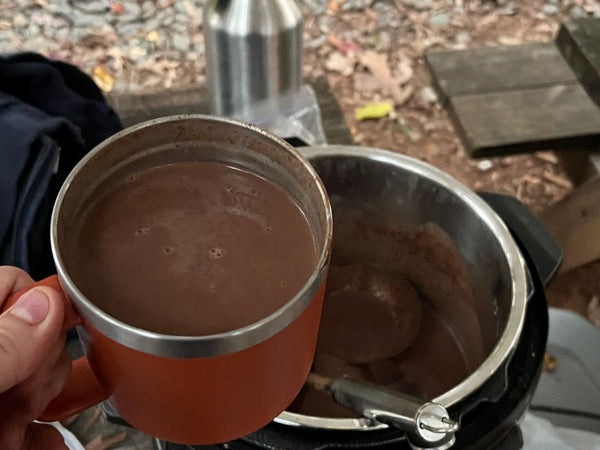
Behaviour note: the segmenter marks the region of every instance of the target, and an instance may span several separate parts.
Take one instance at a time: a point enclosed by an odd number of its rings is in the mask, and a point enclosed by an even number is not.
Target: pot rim
[[[471,190],[448,174],[426,163],[411,157],[376,148],[341,145],[302,147],[301,152],[310,161],[323,157],[336,157],[365,158],[391,165],[410,171],[435,182],[453,193],[470,207],[492,231],[505,254],[512,277],[512,297],[506,325],[494,349],[477,369],[456,386],[431,400],[447,408],[461,401],[480,387],[492,376],[511,355],[521,334],[525,318],[527,299],[526,265],[521,253],[508,228],[492,208]],[[378,429],[388,428],[388,426],[368,418],[344,419],[319,417],[285,411],[273,420],[284,425],[335,430],[355,430],[370,431]]]
[[[325,280],[330,255],[333,227],[331,206],[324,185],[313,167],[299,151],[282,139],[258,127],[228,118],[197,114],[164,117],[143,122],[125,129],[106,139],[91,150],[72,170],[61,187],[54,205],[51,218],[51,248],[61,287],[66,295],[71,299],[82,318],[100,332],[116,342],[139,351],[159,356],[178,358],[193,358],[218,356],[239,351],[260,343],[271,337],[283,329],[299,316],[312,301]],[[83,167],[90,163],[96,155],[115,142],[128,135],[163,124],[189,121],[216,122],[232,126],[245,132],[259,135],[274,142],[295,159],[299,161],[315,183],[325,218],[325,233],[321,250],[312,273],[298,293],[276,311],[258,321],[238,329],[216,334],[200,336],[168,335],[149,331],[126,324],[103,311],[86,298],[69,275],[59,251],[58,223],[62,205],[71,185]]]

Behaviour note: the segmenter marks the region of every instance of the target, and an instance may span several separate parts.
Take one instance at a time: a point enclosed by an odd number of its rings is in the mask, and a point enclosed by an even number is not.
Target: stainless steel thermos
[[[204,30],[206,50],[208,86],[212,112],[221,115],[244,115],[251,106],[257,102],[291,92],[301,86],[301,63],[303,20],[302,10],[298,0],[208,0],[204,10]]]

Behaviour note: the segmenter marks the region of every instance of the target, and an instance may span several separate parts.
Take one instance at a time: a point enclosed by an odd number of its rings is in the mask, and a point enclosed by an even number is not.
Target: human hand
[[[47,287],[37,287],[24,294],[16,303],[0,316],[0,450],[30,450],[39,449],[50,450],[67,449],[61,436],[53,427],[32,423],[44,410],[50,401],[62,390],[70,373],[71,367],[70,357],[65,348],[65,333],[60,332],[64,316],[64,301],[58,291]],[[0,307],[10,295],[34,283],[27,273],[17,268],[6,266],[0,266]]]

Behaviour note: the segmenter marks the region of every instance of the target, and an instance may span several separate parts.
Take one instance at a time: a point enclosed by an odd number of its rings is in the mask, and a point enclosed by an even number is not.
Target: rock
[[[162,25],[163,25],[161,21],[155,17],[152,18],[145,21],[144,29],[151,31],[156,30]]]
[[[558,7],[555,5],[549,4],[545,4],[542,9],[542,12],[546,15],[553,15],[558,13],[559,11]]]
[[[328,70],[340,73],[345,76],[351,75],[354,70],[354,61],[341,54],[340,52],[334,51],[329,56],[325,63],[325,66]]]
[[[173,47],[177,50],[181,52],[187,52],[189,49],[190,45],[190,41],[189,37],[186,36],[178,33],[173,35],[172,39]]]
[[[161,10],[154,16],[153,20],[157,20],[160,26],[168,26],[172,25],[175,19],[175,16],[172,12],[172,10]]]
[[[470,34],[466,31],[461,31],[456,37],[456,42],[459,43],[464,44],[468,43],[471,39],[471,38]]]
[[[390,4],[379,1],[375,3],[372,8],[376,13],[378,25],[381,27],[385,27],[391,25],[391,20],[395,11],[393,11],[394,8]]]
[[[430,24],[434,26],[447,26],[450,22],[450,18],[447,14],[443,13],[440,13],[435,15],[430,18]]]
[[[13,44],[10,40],[8,41],[4,41],[0,40],[0,53],[12,53],[18,50],[13,46]]]
[[[552,5],[559,6],[560,4],[560,0],[545,0],[545,3]]]
[[[134,46],[129,50],[128,55],[132,60],[136,61],[140,60],[147,55],[147,50],[144,48],[140,46]]]
[[[131,34],[136,34],[141,29],[141,25],[136,23],[127,23],[123,24],[120,24],[116,26],[116,30],[119,36],[123,37],[133,35]]]
[[[25,15],[21,13],[18,13],[14,16],[13,21],[13,27],[16,28],[21,28],[25,27],[28,23],[28,20]]]
[[[477,169],[482,172],[486,172],[493,168],[493,163],[491,162],[493,161],[485,159],[487,160],[482,160],[477,163]]]
[[[431,87],[427,86],[423,88],[422,88],[420,93],[421,99],[424,103],[429,104],[435,103],[438,99],[437,95]]]
[[[89,34],[90,30],[91,29],[87,26],[83,26],[75,25],[77,26],[73,27],[69,36],[72,42],[76,43]]]
[[[33,38],[39,36],[41,29],[39,25],[32,23],[31,22],[27,28],[26,34],[31,38]]]
[[[156,7],[154,3],[150,0],[147,0],[142,4],[141,9],[142,18],[147,19],[155,15],[156,13]]]
[[[319,36],[313,39],[306,39],[304,40],[305,44],[305,48],[306,47],[310,49],[317,49],[321,47],[326,44],[328,39],[327,35],[321,34]]]
[[[64,27],[62,28],[57,28],[46,33],[50,36],[49,37],[53,38],[57,40],[64,40],[68,38],[71,32],[69,27]]]
[[[142,9],[140,5],[136,2],[132,0],[122,0],[122,4],[125,10],[123,14],[116,16],[118,22],[124,23],[125,22],[132,22],[140,19],[142,13]]]
[[[72,8],[68,0],[54,0],[48,3],[48,11],[55,15],[59,15],[67,17],[72,14]]]
[[[317,23],[319,30],[323,33],[327,35],[330,33],[332,24],[332,19],[331,17],[326,15],[322,15],[317,19]]]
[[[369,4],[369,0],[347,0],[341,7],[342,11],[355,10],[363,10],[367,8]]]
[[[314,14],[319,15],[323,14],[327,11],[328,1],[329,0],[308,0],[303,3],[305,3],[305,7],[309,10]]]
[[[379,41],[377,47],[378,51],[388,51],[391,49],[392,45],[392,37],[390,32],[388,31],[382,31],[379,35]]]
[[[505,7],[500,10],[501,15],[514,15],[518,12],[519,8],[519,6],[514,2],[512,1],[507,3]]]
[[[94,14],[98,14],[107,12],[110,8],[109,2],[105,0],[97,0],[85,1],[79,0],[74,2],[73,3],[74,7],[78,9],[87,13]]]
[[[75,26],[80,27],[87,27],[89,32],[89,28],[106,23],[103,19],[103,15],[93,15],[82,13],[73,9],[68,16],[72,21]]]
[[[577,5],[575,5],[570,9],[569,13],[571,18],[573,19],[577,19],[584,18],[588,16],[587,12]]]
[[[432,0],[402,0],[402,3],[409,7],[413,8],[417,10],[422,11],[430,9],[432,5]]]

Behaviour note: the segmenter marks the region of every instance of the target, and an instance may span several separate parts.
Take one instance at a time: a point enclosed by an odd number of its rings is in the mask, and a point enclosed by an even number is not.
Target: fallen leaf
[[[354,87],[357,91],[365,93],[369,93],[374,92],[381,90],[382,86],[381,82],[375,77],[369,73],[361,72],[357,72],[354,76]]]
[[[397,92],[394,96],[395,101],[398,106],[400,106],[404,104],[411,98],[414,93],[415,89],[413,85],[408,85],[403,88],[399,89],[397,89]]]
[[[412,79],[413,75],[412,62],[409,58],[405,57],[401,58],[396,67],[396,83],[400,85],[404,85],[405,84]]]
[[[344,54],[352,53],[356,53],[360,52],[361,48],[355,44],[351,42],[347,42],[340,39],[335,34],[331,33],[328,37],[328,42],[335,47]]]
[[[113,59],[112,65],[117,72],[117,73],[123,70],[124,64],[123,51],[118,47],[115,46],[110,48],[106,52],[106,56],[107,56]]]
[[[376,103],[368,104],[362,107],[356,108],[355,113],[355,118],[360,121],[370,119],[377,119],[385,117],[389,115],[393,108],[393,105],[390,103],[382,102],[380,103]]]
[[[189,16],[193,19],[197,19],[197,14],[195,9],[193,5],[191,4],[189,0],[186,0],[182,2],[183,7],[188,15]]]
[[[159,38],[159,35],[157,31],[153,30],[153,31],[148,32],[146,36],[146,40],[150,42],[157,42]]]
[[[87,444],[85,447],[86,450],[106,450],[117,443],[122,442],[125,438],[127,433],[125,431],[112,437],[105,440],[99,435]]]
[[[558,364],[558,362],[557,358],[546,352],[544,355],[543,366],[543,370],[547,372],[552,372],[557,369],[556,368]]]
[[[354,70],[354,59],[349,58],[345,56],[338,52],[332,52],[329,56],[325,63],[325,66],[327,70],[338,72],[343,75],[347,76],[351,75]]]
[[[396,103],[400,105],[406,102],[413,95],[414,87],[406,87],[411,89],[401,89],[400,84],[393,75],[390,69],[387,56],[373,51],[369,50],[361,53],[359,56],[360,63],[368,69],[372,75],[379,79],[383,87],[393,98]]]
[[[517,37],[509,36],[502,36],[498,38],[499,43],[506,46],[511,46],[518,45],[522,43],[522,39],[521,39]]]
[[[134,60],[144,56],[147,54],[147,50],[145,48],[138,46],[136,46],[131,48],[128,55],[130,58]]]
[[[572,187],[572,183],[566,179],[550,172],[544,172],[542,176],[546,180],[559,186],[567,189],[571,189]]]
[[[393,118],[399,130],[409,138],[413,142],[417,142],[422,138],[422,134],[417,130],[411,127],[403,117],[395,117]]]
[[[550,152],[537,152],[539,153],[535,153],[535,157],[541,160],[549,163],[555,165],[558,163],[558,159],[556,155]]]
[[[92,77],[101,90],[107,93],[113,89],[115,80],[113,76],[109,72],[103,65],[96,65],[93,70]]]
[[[110,7],[110,12],[114,14],[119,15],[123,14],[127,11],[126,10],[123,4],[119,2],[114,2],[116,3],[112,3]]]
[[[50,8],[48,2],[45,0],[34,0],[34,5],[38,6],[46,10],[49,10]]]
[[[327,11],[328,14],[332,14],[336,13],[339,9],[341,5],[342,2],[339,0],[330,0],[328,4]]]

